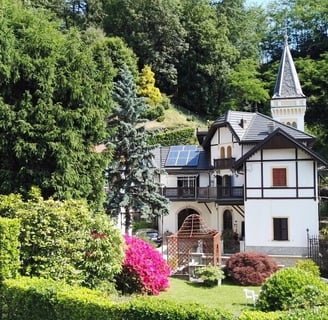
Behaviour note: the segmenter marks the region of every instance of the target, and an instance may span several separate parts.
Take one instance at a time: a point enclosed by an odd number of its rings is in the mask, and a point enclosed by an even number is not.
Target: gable
[[[257,144],[239,159],[235,163],[235,169],[239,169],[247,159],[254,155],[257,151],[261,150],[270,149],[286,149],[297,148],[301,150],[317,161],[326,165],[327,165],[327,162],[317,154],[305,145],[299,142],[292,137],[281,129],[279,128],[273,132],[265,139],[260,143]]]

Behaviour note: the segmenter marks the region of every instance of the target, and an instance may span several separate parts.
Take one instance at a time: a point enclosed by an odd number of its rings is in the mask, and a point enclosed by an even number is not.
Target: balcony
[[[221,159],[214,159],[214,169],[232,169],[235,162],[235,158],[225,158]]]
[[[173,201],[189,200],[198,201],[215,201],[219,203],[225,204],[234,203],[239,203],[243,202],[244,195],[243,192],[243,186],[239,186],[237,187],[199,187],[195,188],[181,187],[170,188],[168,187],[163,189],[163,195],[169,199]]]

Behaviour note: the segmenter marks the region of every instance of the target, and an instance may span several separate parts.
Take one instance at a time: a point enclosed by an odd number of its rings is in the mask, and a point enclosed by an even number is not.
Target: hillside
[[[170,131],[185,128],[204,128],[206,125],[206,121],[192,114],[188,111],[183,109],[172,106],[165,111],[165,116],[164,121],[160,122],[156,121],[148,121],[145,125],[146,130],[153,130]]]

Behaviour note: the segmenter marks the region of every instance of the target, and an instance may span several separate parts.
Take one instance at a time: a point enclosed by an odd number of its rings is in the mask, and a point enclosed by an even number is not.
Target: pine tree
[[[159,182],[156,181],[157,169],[153,165],[153,155],[151,147],[147,143],[147,133],[141,122],[140,114],[144,111],[147,106],[143,98],[137,96],[137,90],[131,74],[127,68],[120,71],[119,78],[114,87],[113,98],[115,104],[112,110],[112,114],[108,122],[108,128],[111,133],[109,143],[114,147],[113,154],[108,171],[108,181],[109,189],[107,197],[106,208],[109,215],[116,217],[122,213],[125,219],[125,233],[128,233],[132,222],[133,213],[140,212],[142,217],[147,218],[168,214],[167,199],[159,194]]]

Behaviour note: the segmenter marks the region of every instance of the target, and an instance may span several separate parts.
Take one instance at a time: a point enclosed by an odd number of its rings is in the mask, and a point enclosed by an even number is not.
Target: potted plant
[[[216,285],[221,285],[221,281],[225,278],[224,271],[219,268],[219,267],[211,265],[207,265],[202,267],[196,268],[195,273],[196,277],[197,277],[203,280],[203,284],[206,286],[210,287]]]

